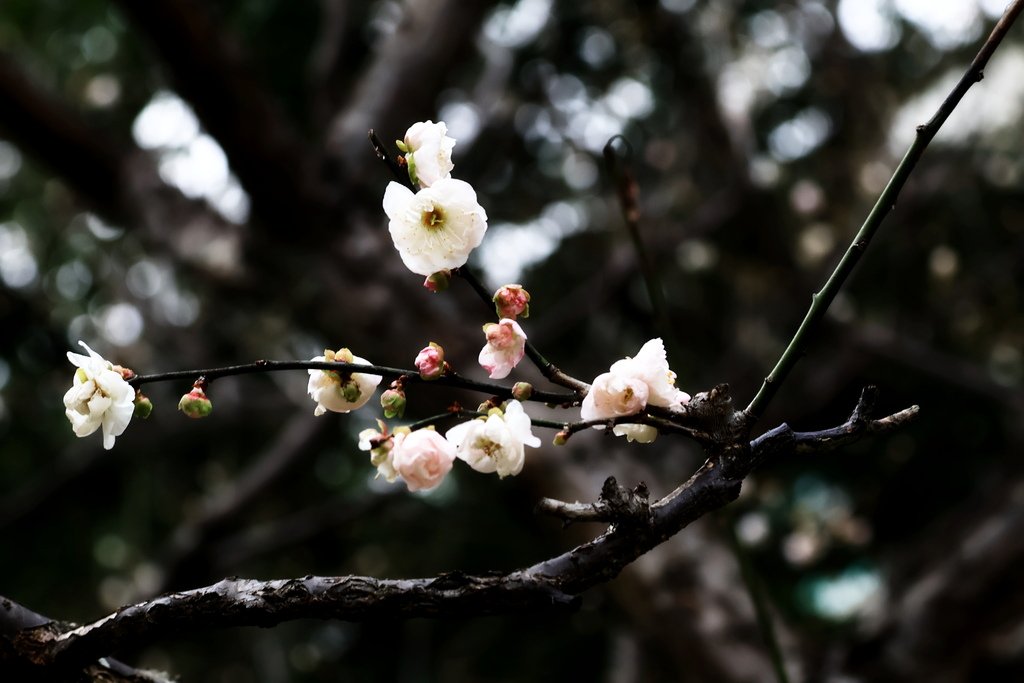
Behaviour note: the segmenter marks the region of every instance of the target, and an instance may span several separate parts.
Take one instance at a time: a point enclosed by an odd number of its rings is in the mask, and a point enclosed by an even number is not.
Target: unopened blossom
[[[388,483],[392,483],[398,478],[398,472],[394,467],[392,455],[395,443],[406,435],[399,433],[393,435],[388,433],[387,425],[383,421],[378,419],[377,421],[379,429],[368,428],[360,431],[358,445],[359,449],[370,453],[371,464],[378,469],[378,476],[383,476]]]
[[[644,410],[648,404],[668,408],[678,407],[689,401],[690,395],[675,388],[676,374],[669,369],[663,343],[659,337],[646,342],[636,356],[616,361],[607,372],[600,375],[593,381],[592,386],[581,407],[582,420],[611,419],[636,414]],[[616,425],[612,430],[616,435],[626,436],[628,440],[649,443],[657,437],[657,429],[648,425],[628,423]]]
[[[498,317],[515,319],[520,316],[524,318],[529,317],[529,307],[530,295],[520,284],[509,284],[503,286],[496,291],[492,299],[494,303]]]
[[[417,355],[414,362],[421,378],[425,380],[435,379],[441,376],[445,371],[444,350],[438,343],[430,342],[428,346],[424,347]]]
[[[346,371],[309,370],[308,394],[317,404],[314,413],[317,417],[329,410],[334,412],[345,413],[360,408],[370,399],[382,378],[378,375]],[[371,365],[366,359],[354,356],[349,350],[343,348],[336,353],[327,349],[323,356],[314,357],[311,361],[328,362],[344,362],[365,365]]]
[[[404,139],[399,146],[404,152],[411,180],[423,187],[428,187],[443,179],[450,178],[450,174],[454,167],[451,157],[456,140],[447,136],[447,128],[444,122],[425,121],[414,124],[407,131]]]
[[[496,408],[491,410],[486,418],[475,419],[455,426],[446,433],[446,438],[456,447],[456,456],[478,472],[487,473],[497,472],[500,478],[517,475],[521,472],[525,459],[525,446],[538,447],[541,442],[532,432],[530,419],[518,401],[510,400],[503,411]]]
[[[471,251],[479,245],[487,228],[487,214],[478,201],[473,187],[464,181],[447,178],[440,180],[416,193],[395,182],[389,183],[383,199],[383,208],[389,219],[389,230],[394,244],[407,268],[420,275],[428,276],[443,270],[457,268],[465,264]]]
[[[135,389],[129,385],[121,371],[115,370],[113,365],[80,340],[79,344],[87,350],[88,356],[68,352],[67,356],[70,362],[77,367],[72,386],[63,397],[67,415],[76,436],[87,437],[98,429],[102,429],[104,449],[112,449],[116,437],[124,432],[134,412]]]
[[[392,451],[392,462],[395,469],[405,482],[410,492],[431,489],[439,485],[451,469],[456,455],[455,446],[434,430],[429,428],[414,431],[401,438],[397,433]]]
[[[515,320],[505,318],[496,323],[489,323],[482,326],[487,340],[478,357],[479,364],[488,371],[490,379],[501,379],[507,377],[511,371],[522,359],[525,353],[526,334]]]
[[[212,413],[213,409],[212,403],[201,386],[195,385],[189,392],[182,396],[177,407],[181,411],[188,417],[197,419],[207,417]]]

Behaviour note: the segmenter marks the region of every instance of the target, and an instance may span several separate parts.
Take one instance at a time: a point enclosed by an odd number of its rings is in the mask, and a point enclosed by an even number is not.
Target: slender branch
[[[527,356],[537,367],[546,379],[553,383],[573,390],[580,399],[589,392],[590,385],[565,373],[544,357],[540,352],[528,339],[525,344],[525,351]],[[466,265],[455,270],[470,286],[487,307],[493,313],[492,293],[487,290],[477,276]]]
[[[1024,0],[1015,0],[1008,7],[971,64],[960,80],[927,123],[918,127],[916,137],[871,211],[837,266],[820,291],[812,295],[812,302],[802,322],[775,366],[745,411],[755,419],[760,417],[782,383],[805,351],[808,340],[824,316],[830,305],[864,252],[883,221],[895,205],[899,193],[932,139],[972,85],[982,80],[984,67],[1024,7]]]
[[[617,135],[610,138],[603,149],[605,164],[614,183],[626,227],[639,263],[642,276],[652,307],[659,331],[672,351],[678,351],[674,331],[663,288],[654,263],[644,243],[640,230],[639,188],[629,165],[633,150],[632,146],[624,136]],[[615,146],[615,141],[621,141],[625,148],[621,160]]]
[[[465,389],[508,398],[512,398],[512,388],[465,378],[451,372],[433,380],[423,380],[416,370],[342,362],[314,361],[281,361],[259,360],[248,364],[205,369],[175,371],[135,376],[128,381],[135,388],[147,383],[203,378],[208,382],[227,376],[298,370],[322,370],[338,372],[354,372],[379,375],[387,379],[403,378],[404,383],[416,383]],[[579,400],[573,395],[534,390],[529,400],[560,405],[571,405]]]
[[[547,380],[575,391],[578,398],[584,397],[589,390],[589,385],[565,373],[545,358],[528,339],[525,344],[526,355],[538,368]],[[391,155],[387,147],[372,128],[367,134],[378,158],[387,165],[398,182],[416,193],[417,189],[399,163]],[[470,286],[485,305],[489,312],[493,312],[493,294],[486,289],[481,281],[465,264],[453,271],[462,277]]]

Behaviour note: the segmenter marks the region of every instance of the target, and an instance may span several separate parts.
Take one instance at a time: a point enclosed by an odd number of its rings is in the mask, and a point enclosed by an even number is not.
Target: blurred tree
[[[533,296],[529,336],[559,367],[586,379],[663,333],[682,388],[693,392],[728,380],[739,403],[752,397],[915,133],[971,59],[1003,1],[724,1],[385,0],[369,2],[5,0],[0,13],[0,520],[7,548],[0,571],[4,594],[48,617],[86,623],[127,603],[236,576],[278,578],[308,575],[426,576],[443,571],[509,570],[553,556],[594,533],[529,514],[538,497],[593,500],[608,474],[663,497],[701,464],[699,448],[672,438],[644,448],[590,432],[532,453],[522,476],[501,481],[463,470],[427,497],[408,495],[375,484],[354,439],[374,415],[312,417],[303,378],[288,373],[218,380],[215,419],[186,423],[170,409],[186,386],[153,385],[154,415],[102,452],[98,438],[75,441],[59,406],[70,373],[63,353],[81,339],[137,372],[209,367],[260,358],[307,358],[344,344],[383,365],[408,366],[419,347],[434,339],[465,369],[478,350],[481,307],[467,287],[430,296],[394,255],[379,202],[388,176],[365,140],[370,127],[390,141],[416,120],[445,120],[455,138],[458,176],[472,181],[490,218],[489,235],[474,257],[489,285],[524,280]],[[1024,442],[1024,200],[1019,128],[1024,106],[1024,43],[1018,26],[933,145],[804,359],[759,424],[765,429],[785,419],[807,430],[840,424],[865,383],[882,387],[882,413],[919,402],[921,419],[893,436],[863,441],[835,455],[777,460],[748,478],[740,501],[695,523],[587,595],[571,615],[369,622],[295,622],[267,630],[191,632],[116,653],[126,661],[194,681],[563,679],[773,681],[768,655],[729,540],[732,529],[768,597],[790,674],[800,680],[1013,680],[1024,672],[1024,593],[1014,571],[1024,553],[1020,452]],[[640,192],[640,229],[664,288],[674,329],[658,330],[600,152],[614,135],[623,135]],[[448,397],[411,393],[410,415],[435,414]]]

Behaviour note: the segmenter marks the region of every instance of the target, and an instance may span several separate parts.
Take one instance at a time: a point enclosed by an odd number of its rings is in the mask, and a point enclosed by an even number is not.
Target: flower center
[[[439,207],[433,206],[428,210],[424,211],[421,215],[421,224],[429,230],[433,230],[442,228],[445,220],[445,215],[443,209]]]

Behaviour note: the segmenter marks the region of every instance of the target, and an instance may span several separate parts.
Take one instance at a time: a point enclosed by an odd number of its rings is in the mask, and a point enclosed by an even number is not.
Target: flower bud
[[[566,444],[570,436],[570,432],[567,430],[563,430],[558,432],[555,436],[553,440],[553,445],[562,446]]]
[[[390,388],[382,393],[380,401],[386,418],[390,419],[403,417],[406,405],[406,397],[404,391],[399,388]]]
[[[428,346],[423,348],[416,357],[415,364],[422,379],[427,380],[435,379],[441,376],[445,370],[444,351],[442,347],[434,342],[430,342]]]
[[[153,405],[150,399],[140,392],[137,392],[134,401],[134,411],[133,415],[145,419],[149,417],[153,409]]]
[[[182,396],[177,408],[190,418],[201,418],[209,416],[213,410],[212,403],[207,397],[203,389],[195,385],[190,392]]]
[[[512,389],[512,397],[519,401],[526,401],[532,396],[533,388],[531,384],[527,382],[516,382]]]
[[[499,318],[508,318],[514,320],[519,316],[525,318],[529,317],[529,307],[530,295],[520,284],[507,284],[497,290],[492,299]]]
[[[424,281],[423,286],[432,292],[437,293],[448,289],[451,277],[451,271],[446,269],[431,273]]]

